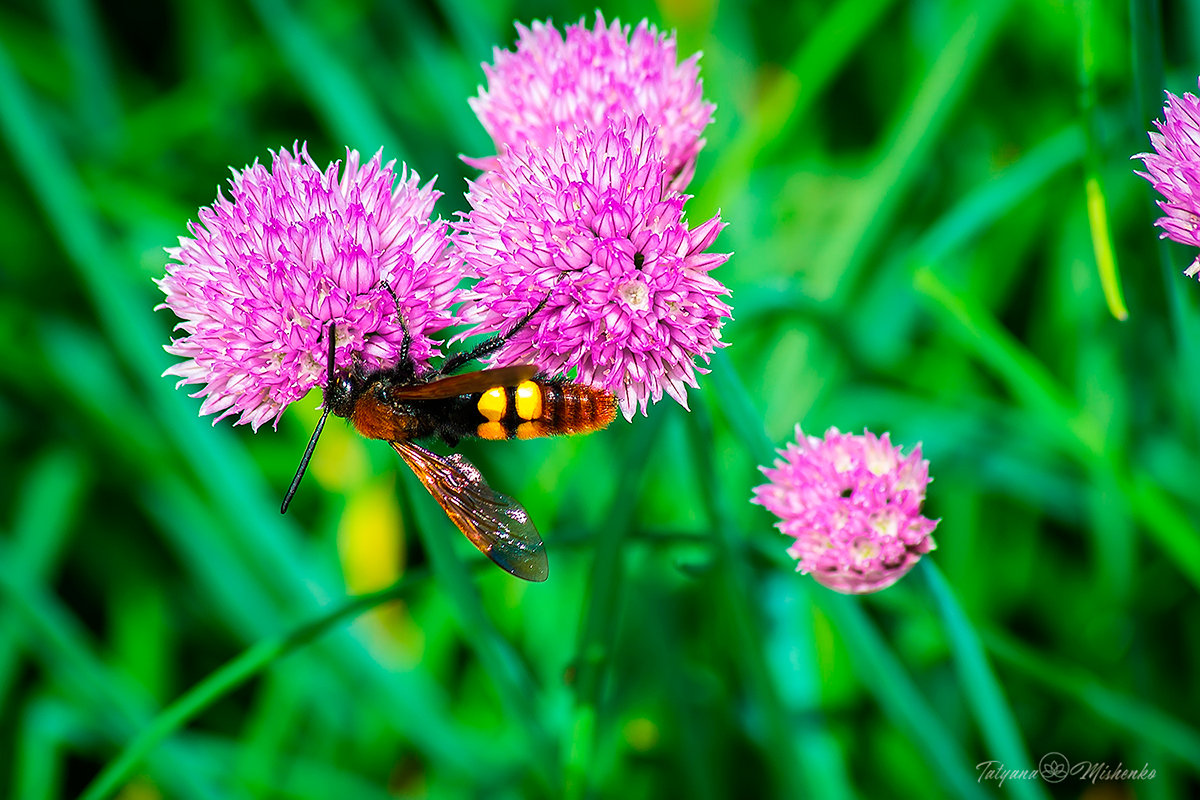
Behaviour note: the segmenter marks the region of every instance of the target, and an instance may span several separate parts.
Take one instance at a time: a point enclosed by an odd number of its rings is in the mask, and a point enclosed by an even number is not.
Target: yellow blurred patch
[[[321,485],[331,491],[345,492],[363,483],[370,475],[369,462],[366,447],[369,443],[348,426],[327,423],[310,465],[310,471]]]
[[[347,503],[338,528],[338,550],[348,591],[355,594],[385,588],[397,580],[401,572],[403,555],[403,530],[392,477],[388,476],[359,484],[360,488],[347,496]]]
[[[157,786],[147,776],[140,776],[134,778],[122,788],[115,796],[115,800],[160,800],[163,796]]]
[[[648,752],[656,747],[660,738],[659,727],[651,720],[644,717],[637,717],[626,722],[623,728],[623,735],[630,747],[639,752]]]
[[[661,18],[671,22],[665,25],[666,30],[676,29],[686,27],[692,27],[712,18],[715,8],[715,0],[661,0],[658,4],[661,11]],[[681,60],[691,54],[681,55]],[[626,20],[622,20],[624,24],[629,24]],[[612,18],[607,18],[610,23]]]
[[[359,484],[359,488],[347,495],[347,504],[338,528],[337,545],[347,593],[358,594],[383,589],[395,583],[403,572],[404,550],[404,533],[392,476],[383,476]],[[400,601],[396,601],[379,607],[363,615],[354,626],[371,645],[376,656],[386,663],[397,666],[410,666],[418,660],[423,646],[423,638]]]

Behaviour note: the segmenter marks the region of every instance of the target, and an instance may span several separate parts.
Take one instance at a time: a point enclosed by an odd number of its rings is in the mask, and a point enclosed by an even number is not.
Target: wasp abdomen
[[[612,393],[585,385],[534,378],[509,387],[496,387],[478,395],[477,408],[484,421],[478,425],[476,435],[485,439],[523,439],[591,432],[606,427],[615,419],[617,403]]]
[[[585,385],[574,383],[548,382],[543,385],[543,414],[539,421],[548,431],[549,435],[592,432],[607,427],[615,418],[617,410],[616,397],[612,393]]]

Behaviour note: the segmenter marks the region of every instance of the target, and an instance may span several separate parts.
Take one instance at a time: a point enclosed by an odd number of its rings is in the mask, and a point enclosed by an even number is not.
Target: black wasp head
[[[354,382],[349,374],[332,376],[323,391],[323,406],[336,416],[347,418],[352,413],[356,394]]]

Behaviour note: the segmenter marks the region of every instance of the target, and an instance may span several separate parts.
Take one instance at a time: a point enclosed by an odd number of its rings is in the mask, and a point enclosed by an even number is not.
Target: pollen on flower
[[[869,562],[874,557],[878,554],[878,550],[873,541],[868,539],[858,538],[853,544],[851,551],[855,559],[856,563],[861,564]],[[884,531],[879,532],[884,534]]]
[[[832,427],[823,438],[805,436],[797,425],[795,441],[779,451],[779,457],[771,467],[761,467],[769,482],[755,488],[752,502],[763,506],[781,519],[776,526],[793,540],[787,551],[798,561],[797,569],[835,591],[853,594],[875,592],[891,585],[910,570],[920,558],[935,547],[931,534],[938,523],[921,515],[928,478],[928,462],[922,460],[919,445],[907,457],[887,436],[842,434]]]
[[[413,337],[409,355],[420,369],[439,352],[433,334],[458,321],[451,310],[465,266],[449,251],[446,222],[430,218],[439,193],[403,165],[398,174],[379,152],[363,165],[357,151],[347,149],[345,161],[320,170],[302,146],[273,153],[270,169],[257,162],[233,174],[227,197],[220,189],[213,206],[202,208],[177,247],[169,248],[166,275],[156,282],[166,296],[159,308],[171,309],[182,321],[176,327],[185,334],[167,345],[167,351],[184,359],[166,370],[183,384],[200,384],[201,414],[238,415],[237,423],[259,428],[264,422],[277,421],[284,408],[316,386],[326,374],[328,323],[336,322],[337,367],[346,368],[353,353],[368,370],[398,361],[405,325]]]
[[[722,299],[729,291],[709,273],[729,256],[707,252],[723,226],[718,216],[692,228],[684,215],[685,195],[665,189],[664,164],[652,146],[635,153],[635,142],[650,141],[655,135],[645,118],[614,120],[612,127],[559,135],[553,147],[525,146],[504,151],[484,178],[471,184],[467,197],[471,210],[455,225],[454,242],[480,280],[465,295],[462,318],[482,331],[502,330],[541,304],[535,320],[509,338],[493,359],[494,364],[534,363],[547,372],[565,374],[573,370],[578,380],[616,393],[626,419],[667,394],[686,407],[686,386],[696,387],[697,357],[706,360],[721,345],[720,331],[731,309]]]
[[[644,282],[637,280],[633,280],[622,285],[618,290],[618,294],[630,308],[636,311],[646,311],[649,307],[649,290]]]

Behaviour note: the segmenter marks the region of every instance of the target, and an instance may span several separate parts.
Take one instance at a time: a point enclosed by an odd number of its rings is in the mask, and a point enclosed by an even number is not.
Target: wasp
[[[418,444],[416,440],[439,439],[453,448],[461,439],[524,439],[586,433],[606,428],[615,418],[618,403],[613,393],[567,380],[540,375],[535,365],[519,365],[455,374],[460,368],[497,350],[541,309],[540,304],[506,333],[493,336],[467,351],[448,356],[434,372],[419,374],[409,354],[410,336],[405,327],[397,365],[372,371],[365,370],[356,356],[347,371],[335,371],[335,322],[329,323],[328,376],[323,391],[323,410],[280,509],[285,513],[305,472],[329,414],[347,419],[365,438],[385,440],[391,445],[463,534],[498,566],[520,579],[541,582],[548,577],[548,561],[541,536],[525,508],[518,501],[491,488],[477,467],[459,453],[443,456]]]

